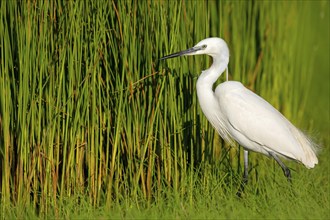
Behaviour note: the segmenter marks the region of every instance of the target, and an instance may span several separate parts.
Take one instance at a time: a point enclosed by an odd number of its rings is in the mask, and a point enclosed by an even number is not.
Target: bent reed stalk
[[[161,56],[187,47],[206,37],[213,36],[223,37],[229,44],[231,55],[229,70],[230,78],[240,81],[249,88],[262,96],[296,123],[303,118],[305,104],[305,95],[309,88],[310,72],[308,58],[304,51],[297,52],[304,39],[300,37],[302,19],[308,19],[308,7],[298,2],[271,2],[189,1],[64,1],[1,1],[0,25],[1,53],[1,73],[0,77],[1,105],[0,125],[1,207],[5,210],[5,204],[31,205],[40,213],[57,212],[67,197],[86,197],[93,206],[104,204],[110,207],[114,202],[121,202],[128,197],[138,205],[143,200],[150,202],[162,199],[169,187],[178,197],[188,197],[192,204],[194,197],[192,193],[197,183],[208,189],[212,176],[223,176],[219,181],[224,193],[233,189],[240,181],[242,158],[241,151],[227,146],[221,141],[203,115],[197,103],[195,86],[199,71],[210,64],[202,57],[169,61],[167,67],[157,61]],[[252,168],[253,184],[268,172],[259,167],[257,174]],[[252,155],[253,163],[266,161],[262,158]]]

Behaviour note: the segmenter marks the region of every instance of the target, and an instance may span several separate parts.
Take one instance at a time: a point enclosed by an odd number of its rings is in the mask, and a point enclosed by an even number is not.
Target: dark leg
[[[291,181],[291,173],[289,168],[285,166],[285,164],[278,158],[276,154],[272,152],[267,152],[271,155],[269,156],[272,156],[281,167],[284,173],[284,174],[287,178],[290,183]]]
[[[244,169],[243,180],[241,184],[239,189],[236,194],[239,197],[241,197],[241,195],[244,190],[244,188],[248,181],[248,151],[246,150],[244,150]]]

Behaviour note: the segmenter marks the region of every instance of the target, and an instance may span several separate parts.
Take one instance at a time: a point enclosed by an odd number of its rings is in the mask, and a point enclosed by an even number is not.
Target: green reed
[[[1,1],[0,31],[1,41],[1,114],[0,118],[1,204],[3,212],[9,204],[32,207],[42,216],[51,213],[58,218],[69,197],[97,206],[111,207],[126,202],[128,197],[138,207],[160,202],[172,192],[174,197],[185,198],[193,205],[195,188],[200,186],[211,194],[215,187],[224,195],[229,192],[235,192],[240,182],[242,154],[239,148],[231,148],[221,140],[207,121],[198,105],[195,86],[199,73],[210,65],[211,59],[202,56],[194,58],[181,58],[160,62],[160,57],[192,46],[202,39],[211,36],[220,36],[228,42],[231,53],[229,69],[230,79],[240,81],[250,89],[262,96],[300,126],[305,111],[306,95],[310,87],[311,60],[301,45],[307,42],[308,36],[300,37],[305,28],[299,22],[308,20],[308,5],[298,2],[174,1],[79,1],[73,2],[49,1]],[[265,167],[275,163],[258,155],[252,154],[251,164],[259,167],[251,169],[251,184],[255,184],[270,173]],[[214,186],[214,178],[220,180]],[[299,170],[301,165],[292,165]],[[276,168],[277,175],[282,172]],[[223,76],[218,82],[225,81]]]

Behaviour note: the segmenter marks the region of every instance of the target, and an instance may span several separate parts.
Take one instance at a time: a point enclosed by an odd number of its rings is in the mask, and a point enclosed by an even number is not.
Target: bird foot
[[[244,176],[239,188],[237,192],[236,191],[236,196],[239,196],[237,197],[242,198],[242,194],[244,193],[245,185],[247,185],[248,181],[248,178]]]

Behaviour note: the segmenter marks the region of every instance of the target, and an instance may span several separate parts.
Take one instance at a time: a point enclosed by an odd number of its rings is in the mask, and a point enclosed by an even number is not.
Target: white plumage
[[[280,156],[301,162],[308,168],[313,168],[318,162],[315,146],[305,135],[290,122],[277,110],[265,100],[243,86],[240,82],[232,81],[227,81],[218,85],[214,92],[211,87],[215,82],[227,68],[229,61],[229,52],[226,42],[220,38],[208,38],[201,41],[192,48],[163,57],[165,59],[185,55],[191,55],[206,54],[212,56],[214,62],[209,69],[203,71],[197,81],[197,93],[199,102],[203,112],[209,121],[225,141],[232,143],[235,139],[244,149],[261,153],[273,157],[279,164],[290,181],[290,171],[277,156]],[[244,177],[247,178],[247,151],[245,157],[245,168]]]
[[[232,82],[228,81],[223,83],[218,86],[215,92],[215,97],[219,103],[221,114],[226,115],[225,119],[229,134],[241,145],[247,149],[269,155],[269,152],[273,152],[277,155],[282,156],[302,162],[307,168],[313,168],[318,161],[316,155],[315,155],[313,146],[309,140],[283,116],[283,115],[267,102],[259,96],[244,87],[241,83],[233,81]],[[238,112],[235,114],[232,112]]]

